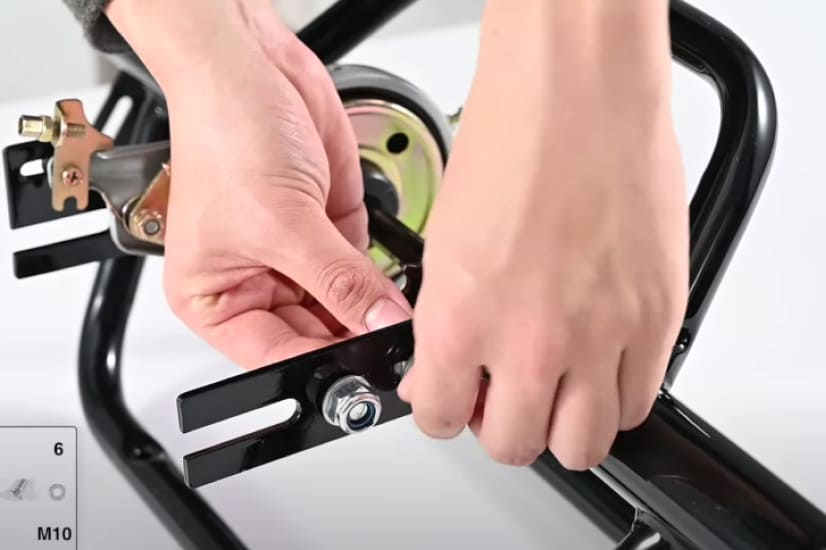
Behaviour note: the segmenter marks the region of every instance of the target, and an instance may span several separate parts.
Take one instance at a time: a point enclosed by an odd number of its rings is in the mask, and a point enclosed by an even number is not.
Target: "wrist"
[[[671,56],[668,20],[668,2],[664,0],[635,0],[631,2],[618,2],[614,0],[584,0],[575,2],[539,0],[523,0],[520,10],[513,10],[509,0],[489,0],[483,17],[477,78],[488,82],[490,86],[509,87],[541,103],[586,104],[604,103],[607,109],[631,109],[643,106],[659,108],[671,106]]]
[[[250,59],[262,53],[257,38],[261,32],[261,19],[266,18],[268,24],[278,20],[274,10],[263,0],[150,0],[111,0],[106,9],[106,16],[132,48],[164,90],[179,88],[183,82],[225,77],[233,71],[240,70]],[[286,32],[286,27],[278,26],[272,32]]]

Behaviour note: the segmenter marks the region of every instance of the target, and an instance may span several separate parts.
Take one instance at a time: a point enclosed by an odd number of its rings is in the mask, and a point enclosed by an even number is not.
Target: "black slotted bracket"
[[[408,322],[307,355],[289,363],[260,369],[248,377],[242,375],[181,395],[179,409],[183,432],[194,429],[273,403],[291,398],[297,401],[297,412],[287,421],[188,455],[183,459],[186,482],[194,488],[216,481],[337,439],[346,435],[342,430],[327,423],[317,410],[327,382],[346,374],[355,374],[366,377],[382,400],[382,411],[379,425],[409,414],[410,408],[395,396],[395,389],[401,377],[393,370],[393,357],[409,357],[413,350],[404,344],[412,344],[411,326]],[[233,404],[216,411],[215,400]]]
[[[6,187],[10,226],[15,229],[51,221],[79,214],[83,212],[76,208],[74,201],[69,201],[62,213],[51,209],[51,189],[48,183],[45,167],[46,160],[53,156],[54,149],[51,143],[31,141],[12,145],[4,149],[3,156],[7,185]],[[42,172],[30,175],[23,175],[21,171],[24,165],[32,161],[38,161],[44,165]],[[98,194],[92,194],[86,212],[105,208],[104,202]]]
[[[319,411],[324,392],[332,382],[347,374],[363,376],[382,399],[382,411],[378,425],[411,413],[409,407],[397,397],[395,391],[402,374],[400,367],[413,353],[412,322],[405,322],[282,362],[184,393],[178,398],[179,428],[185,433],[283,400],[294,399],[297,403],[296,413],[287,421],[231,440],[188,455],[184,459],[185,478],[192,488],[204,485],[339,438],[347,434],[327,423]],[[375,242],[399,260],[404,278],[403,292],[410,303],[415,304],[421,281],[421,258],[423,247],[422,239],[394,217],[371,205],[368,209],[370,220],[370,232]]]
[[[46,162],[53,156],[54,148],[49,142],[29,141],[8,146],[3,151],[3,158],[10,228],[15,229],[46,223],[105,208],[105,203],[98,193],[92,192],[86,210],[78,210],[73,201],[69,201],[62,213],[51,209],[51,192],[46,173]],[[130,100],[130,107],[115,137],[115,145],[146,142],[161,139],[168,132],[166,119],[161,100],[136,79],[125,73],[120,73],[93,125],[100,130],[123,98]],[[127,255],[113,241],[108,230],[16,252],[13,256],[14,273],[17,278],[30,277],[84,264]],[[32,161],[43,163],[43,172],[29,175],[22,174],[22,167]]]

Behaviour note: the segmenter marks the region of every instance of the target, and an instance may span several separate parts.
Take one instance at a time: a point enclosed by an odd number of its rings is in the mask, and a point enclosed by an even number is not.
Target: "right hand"
[[[254,368],[303,353],[342,339],[410,319],[411,311],[402,294],[365,254],[369,241],[356,139],[326,67],[282,24],[268,2],[256,0],[229,0],[189,6],[188,20],[176,25],[173,12],[193,0],[168,4],[157,0],[114,0],[107,13],[164,89],[170,115],[172,181],[165,241],[165,288],[171,309],[195,332],[242,367]],[[190,59],[158,53],[146,33],[159,33],[158,25],[165,26],[168,39],[190,49]],[[143,25],[134,22],[144,16]]]

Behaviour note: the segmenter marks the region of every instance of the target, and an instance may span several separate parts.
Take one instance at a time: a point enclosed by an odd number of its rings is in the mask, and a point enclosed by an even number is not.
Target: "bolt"
[[[142,229],[145,234],[149,236],[153,236],[160,232],[161,228],[161,224],[160,221],[152,219],[153,220],[146,220],[142,225]]]
[[[70,187],[74,187],[80,185],[84,180],[84,175],[82,171],[77,167],[72,165],[67,165],[62,172],[62,181],[64,185]]]
[[[322,414],[328,423],[339,428],[349,434],[363,431],[377,424],[381,413],[381,399],[364,378],[352,375],[348,375],[341,378],[332,384],[326,393],[322,402]]]
[[[18,121],[18,134],[22,137],[36,139],[42,142],[51,142],[54,136],[54,120],[48,116],[40,116],[22,115]]]
[[[27,488],[29,484],[29,480],[21,478],[15,481],[9,489],[2,494],[3,497],[10,500],[22,500],[24,493]]]
[[[80,124],[72,123],[68,123],[65,127],[65,135],[70,138],[81,137],[85,136],[86,129],[84,125]]]
[[[135,218],[135,224],[140,230],[145,237],[154,237],[160,234],[164,228],[162,215],[154,210],[143,209],[140,210]]]
[[[86,128],[83,124],[69,123],[64,122],[58,126],[52,117],[44,115],[40,116],[22,115],[18,120],[18,134],[22,137],[34,139],[43,142],[53,142],[58,132],[70,138],[81,137],[85,135]]]

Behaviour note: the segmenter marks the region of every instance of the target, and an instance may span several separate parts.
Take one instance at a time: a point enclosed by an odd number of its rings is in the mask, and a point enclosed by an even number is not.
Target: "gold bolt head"
[[[18,121],[18,134],[22,137],[33,139],[43,142],[49,142],[53,140],[55,134],[54,129],[54,120],[48,116],[40,116],[22,115]]]
[[[67,166],[62,172],[62,181],[65,186],[70,187],[74,187],[81,184],[84,180],[84,176],[82,171],[78,168],[74,166]]]

